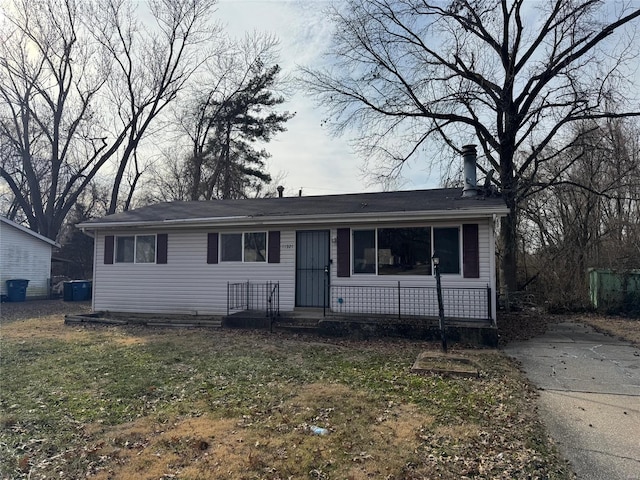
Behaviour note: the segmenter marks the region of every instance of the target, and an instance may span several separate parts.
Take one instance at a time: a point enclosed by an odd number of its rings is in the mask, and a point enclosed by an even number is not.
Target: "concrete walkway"
[[[580,323],[566,322],[551,325],[544,335],[527,341],[510,344],[503,351],[518,360],[530,381],[540,389],[539,408],[541,417],[562,453],[571,463],[579,480],[595,480],[640,479],[640,348],[596,332],[590,327]]]

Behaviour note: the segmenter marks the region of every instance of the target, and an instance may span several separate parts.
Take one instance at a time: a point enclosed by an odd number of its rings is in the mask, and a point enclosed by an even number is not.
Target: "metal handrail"
[[[227,315],[243,311],[252,310],[263,310],[268,317],[277,316],[280,314],[279,301],[279,282],[273,282],[259,283],[247,281],[245,282],[227,282]]]
[[[399,319],[413,317],[438,317],[437,287],[413,286],[406,286],[398,282],[393,285],[330,285],[329,312],[333,314],[395,316]],[[442,287],[443,302],[446,316],[452,318],[475,320],[492,320],[492,298],[491,289],[489,285],[485,287]]]
[[[267,301],[267,315],[272,318],[280,315],[279,306],[279,282],[268,282],[268,287],[269,293]]]

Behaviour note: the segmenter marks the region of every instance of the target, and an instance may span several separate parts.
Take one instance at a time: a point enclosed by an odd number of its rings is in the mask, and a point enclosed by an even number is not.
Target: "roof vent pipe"
[[[478,195],[477,187],[476,164],[477,160],[476,145],[466,145],[462,147],[463,163],[464,184],[462,196],[465,197],[472,197]]]
[[[278,195],[279,198],[282,198],[283,196],[284,187],[280,185],[280,186],[277,187]]]

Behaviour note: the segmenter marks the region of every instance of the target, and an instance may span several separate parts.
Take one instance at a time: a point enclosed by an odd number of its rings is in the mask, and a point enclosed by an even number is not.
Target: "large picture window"
[[[378,229],[377,234],[378,244],[377,248],[378,256],[378,275],[431,275],[431,248],[430,227],[417,227],[415,228],[388,228]]]
[[[116,252],[115,259],[116,263],[155,263],[156,259],[156,235],[133,235],[131,236],[120,236],[116,237]]]
[[[432,255],[437,254],[440,259],[440,272],[444,274],[461,274],[460,227],[395,227],[352,231],[352,266],[354,274],[401,275],[432,275]]]
[[[220,235],[220,258],[222,262],[266,262],[267,248],[267,240],[266,232],[248,232],[246,233],[232,233]]]

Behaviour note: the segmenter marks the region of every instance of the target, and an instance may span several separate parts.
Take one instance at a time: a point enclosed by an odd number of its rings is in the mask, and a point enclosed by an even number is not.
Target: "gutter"
[[[310,225],[325,224],[330,223],[334,225],[349,225],[385,221],[398,221],[456,219],[504,216],[508,214],[508,207],[486,207],[480,209],[476,208],[472,209],[429,211],[401,212],[332,214],[319,216],[286,215],[265,217],[257,216],[210,217],[187,219],[175,219],[155,221],[136,221],[81,223],[76,226],[84,231],[90,230],[126,228],[134,227],[145,228],[178,228],[188,226],[239,226]]]

